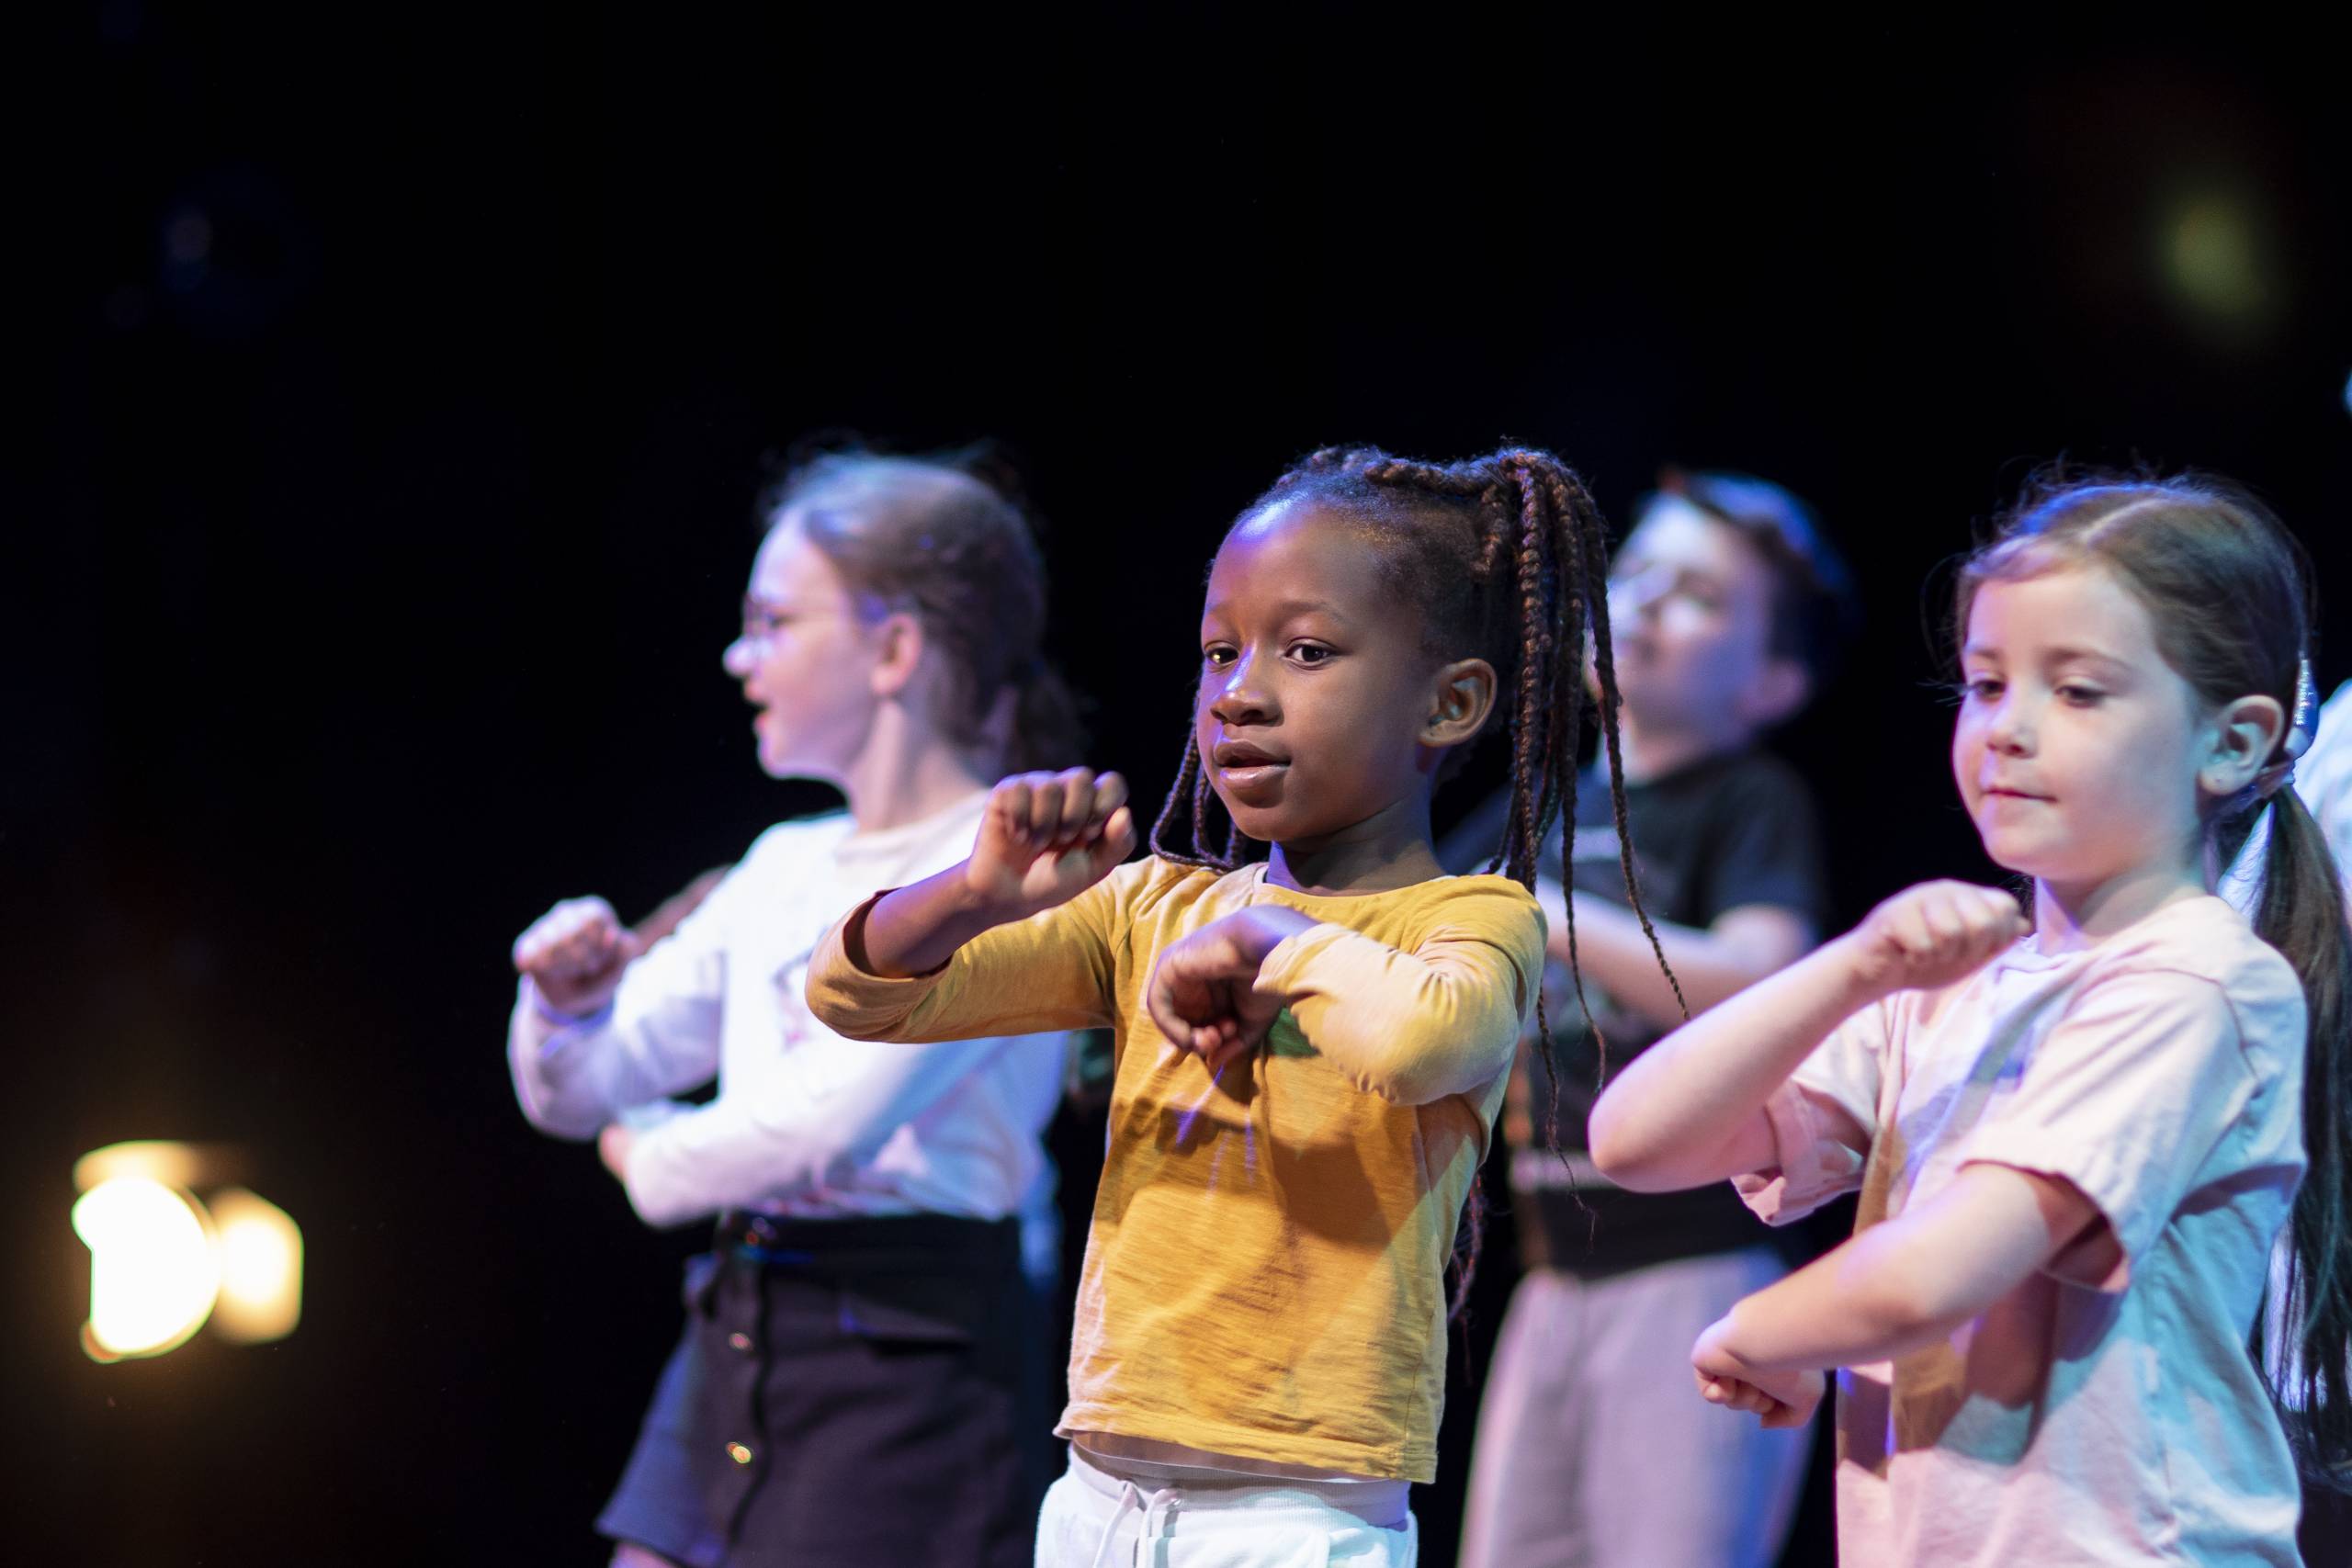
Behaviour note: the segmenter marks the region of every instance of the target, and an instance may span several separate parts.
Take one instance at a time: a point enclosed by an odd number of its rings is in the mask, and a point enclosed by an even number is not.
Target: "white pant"
[[[1408,1512],[1396,1529],[1373,1524],[1332,1499],[1330,1488],[1301,1484],[1210,1482],[1152,1485],[1099,1470],[1073,1447],[1069,1470],[1048,1490],[1040,1514],[1035,1561],[1038,1568],[1324,1568],[1329,1563],[1355,1568],[1414,1568],[1419,1532]]]
[[[1763,1430],[1755,1416],[1724,1410],[1698,1395],[1689,1360],[1698,1334],[1743,1297],[1781,1278],[1786,1267],[1769,1247],[1661,1264],[1589,1280],[1555,1269],[1532,1271],[1517,1285],[1488,1370],[1476,1441],[1460,1562],[1463,1568],[1765,1568],[1779,1557],[1810,1459],[1811,1430]]]

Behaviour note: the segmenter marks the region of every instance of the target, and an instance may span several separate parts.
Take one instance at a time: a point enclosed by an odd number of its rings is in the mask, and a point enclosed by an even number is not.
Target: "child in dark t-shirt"
[[[1523,1563],[1770,1564],[1778,1555],[1806,1461],[1807,1434],[1682,1417],[1654,1394],[1687,1368],[1690,1341],[1736,1300],[1780,1276],[1786,1264],[1729,1188],[1643,1196],[1613,1189],[1581,1153],[1601,1054],[1572,997],[1553,996],[1558,1098],[1526,1049],[1507,1107],[1514,1210],[1527,1268],[1501,1328],[1480,1419],[1461,1561],[1466,1568]],[[1778,487],[1742,475],[1669,473],[1616,555],[1611,585],[1631,848],[1645,901],[1690,1009],[1700,1011],[1804,954],[1828,920],[1819,834],[1809,793],[1791,767],[1755,746],[1762,731],[1795,714],[1817,689],[1851,610],[1843,570],[1802,504]],[[1612,1064],[1621,1064],[1680,1021],[1680,1009],[1625,900],[1606,782],[1589,778],[1578,790],[1573,833],[1549,846],[1542,882],[1556,958],[1565,953],[1564,888],[1575,889],[1577,948],[1591,1010]],[[1501,833],[1500,801],[1481,808],[1446,840],[1450,870],[1480,870]],[[1535,1133],[1554,1114],[1564,1163]],[[1639,1409],[1642,1440],[1632,1443],[1616,1417]]]

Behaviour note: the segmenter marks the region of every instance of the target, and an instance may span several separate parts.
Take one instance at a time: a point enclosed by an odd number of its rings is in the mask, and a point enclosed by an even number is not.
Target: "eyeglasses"
[[[765,643],[781,631],[796,624],[831,617],[839,612],[823,609],[808,609],[769,603],[746,594],[741,604],[741,639],[748,643]]]

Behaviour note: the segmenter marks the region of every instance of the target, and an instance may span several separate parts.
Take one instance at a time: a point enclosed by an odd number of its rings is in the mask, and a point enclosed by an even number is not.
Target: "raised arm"
[[[1764,1103],[1841,1021],[1894,991],[1946,985],[1973,971],[2028,929],[2015,899],[2006,892],[1951,881],[1917,886],[1883,902],[1854,930],[1683,1025],[1625,1067],[1597,1100],[1589,1125],[1589,1147],[1597,1165],[1613,1180],[1634,1190],[1668,1190],[1703,1185],[1771,1165],[1775,1155]]]
[[[1114,962],[1109,912],[1120,883],[1102,886],[1134,843],[1122,780],[1075,769],[1070,773],[1008,778],[993,793],[970,858],[937,876],[883,895],[853,911],[822,940],[811,959],[806,995],[810,1010],[828,1027],[851,1040],[922,1042],[1024,1034],[1108,1023]],[[1131,877],[1150,864],[1143,862],[1120,874]]]
[[[1135,836],[1123,777],[1074,768],[1057,774],[1035,773],[1007,777],[992,790],[971,855],[956,865],[877,899],[844,934],[849,958],[864,973],[881,978],[904,978],[934,971],[979,933],[1065,903],[1104,878],[1134,849]]]
[[[513,957],[522,978],[509,1026],[508,1062],[518,1101],[533,1124],[558,1136],[587,1139],[623,1111],[695,1086],[713,1077],[718,1066],[725,962],[710,919],[681,915],[664,941],[623,928],[603,898],[584,898],[560,903],[516,939]]]

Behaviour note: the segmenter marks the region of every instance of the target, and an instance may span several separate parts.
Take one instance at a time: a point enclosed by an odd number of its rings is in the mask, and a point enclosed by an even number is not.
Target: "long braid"
[[[1601,598],[1604,613],[1592,617],[1595,666],[1601,693],[1600,716],[1611,784],[1612,818],[1619,841],[1621,869],[1635,916],[1686,1020],[1690,1016],[1688,1003],[1664,953],[1662,944],[1640,895],[1631,846],[1622,761],[1618,709],[1622,702],[1615,675],[1611,628],[1605,614],[1605,590]],[[1586,581],[1607,581],[1606,547],[1600,531],[1598,511],[1585,489],[1571,474],[1563,477],[1572,494],[1563,502],[1572,510],[1579,506],[1595,525],[1584,531],[1583,542],[1587,553]],[[1595,1029],[1604,1083],[1607,1072],[1606,1043]]]
[[[1371,525],[1394,579],[1423,611],[1436,653],[1450,660],[1472,651],[1489,660],[1508,688],[1497,694],[1511,752],[1505,828],[1488,865],[1533,890],[1544,844],[1556,823],[1574,821],[1577,796],[1577,752],[1585,716],[1583,662],[1588,631],[1593,647],[1603,749],[1628,899],[1679,1001],[1681,996],[1641,897],[1631,856],[1616,711],[1618,695],[1606,601],[1607,544],[1603,522],[1581,481],[1549,453],[1515,447],[1464,463],[1440,465],[1396,457],[1373,447],[1331,446],[1302,457],[1244,515],[1253,515],[1276,502],[1309,497]],[[1152,831],[1154,852],[1182,863],[1228,870],[1241,862],[1246,844],[1229,815],[1220,853],[1209,848],[1213,787],[1195,739]],[[1484,1235],[1483,1190],[1474,1179],[1457,1263],[1452,1310],[1459,1313],[1472,1281]],[[1559,1082],[1539,974],[1533,1000],[1538,1054],[1549,1087],[1544,1141],[1565,1161],[1557,1129]],[[1588,1028],[1600,1040],[1581,980],[1572,898],[1565,923],[1570,977]],[[1179,848],[1167,840],[1182,812],[1190,811],[1190,842]]]
[[[1154,854],[1177,863],[1205,866],[1215,863],[1200,851],[1202,812],[1198,784],[1204,777],[1196,738],[1188,735],[1186,752],[1177,778],[1151,829],[1148,845]],[[1190,797],[1193,802],[1192,842],[1181,848],[1169,841],[1168,833],[1177,814],[1178,803]]]

